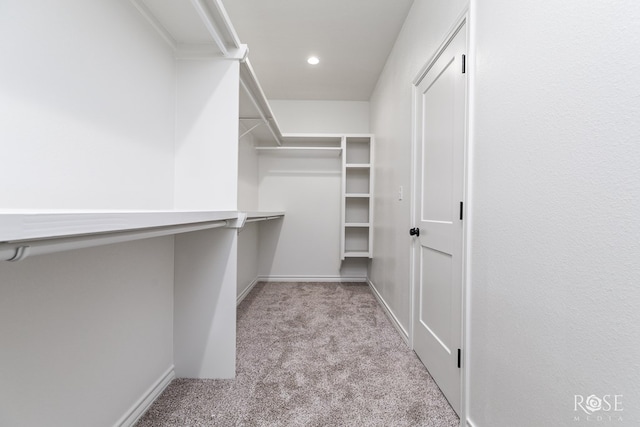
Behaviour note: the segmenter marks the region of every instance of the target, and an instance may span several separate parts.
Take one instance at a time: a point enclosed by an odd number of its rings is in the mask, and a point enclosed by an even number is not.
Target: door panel
[[[422,276],[420,281],[424,286],[425,291],[421,294],[420,321],[422,326],[438,341],[445,351],[451,353],[450,349],[453,344],[451,326],[448,316],[451,311],[452,304],[449,283],[449,278],[452,268],[452,258],[449,254],[421,246],[422,258]]]
[[[414,349],[456,412],[460,411],[461,387],[461,374],[457,362],[457,354],[462,342],[462,222],[459,218],[459,205],[464,195],[464,162],[466,94],[466,74],[462,73],[463,56],[466,52],[466,24],[461,26],[418,84],[415,108],[416,120],[416,172],[415,176],[416,194],[414,217],[420,230],[420,235],[414,238],[414,280],[413,339]]]
[[[451,221],[452,209],[453,178],[450,172],[453,167],[453,149],[451,129],[454,125],[454,100],[448,94],[453,93],[455,86],[455,73],[453,69],[454,61],[450,61],[442,71],[426,89],[423,93],[423,130],[422,137],[423,149],[430,154],[423,157],[422,172],[422,203],[421,220],[426,221]]]

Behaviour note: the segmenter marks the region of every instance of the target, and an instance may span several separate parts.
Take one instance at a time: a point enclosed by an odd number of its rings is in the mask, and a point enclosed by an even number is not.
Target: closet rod
[[[189,224],[176,226],[158,227],[145,230],[136,230],[108,233],[49,239],[0,243],[0,261],[20,261],[32,255],[40,255],[118,243],[197,231],[228,226],[228,222],[223,220],[205,223]]]

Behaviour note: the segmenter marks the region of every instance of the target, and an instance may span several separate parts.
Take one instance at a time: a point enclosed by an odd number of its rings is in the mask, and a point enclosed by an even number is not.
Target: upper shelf
[[[245,129],[245,133],[250,131],[259,144],[282,145],[283,137],[276,119],[272,111],[249,60],[247,59],[240,64],[240,85],[239,114],[241,126]]]
[[[241,45],[240,41],[220,0],[180,0],[131,0],[138,10],[142,13],[161,36],[174,50],[177,57],[208,56],[220,56],[228,58],[244,59],[247,53],[246,46]]]
[[[225,10],[221,0],[130,0],[172,48],[177,58],[206,57],[221,57],[241,60],[240,73],[240,108],[241,132],[252,133],[258,141],[279,145],[282,145],[282,134],[262,89],[247,57],[248,51],[247,47],[241,43]]]

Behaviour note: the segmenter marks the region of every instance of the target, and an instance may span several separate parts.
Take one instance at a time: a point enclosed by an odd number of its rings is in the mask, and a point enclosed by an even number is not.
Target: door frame
[[[467,52],[466,63],[467,83],[465,100],[463,185],[464,215],[462,238],[462,282],[461,309],[462,317],[461,322],[462,328],[461,335],[462,349],[460,382],[461,380],[460,425],[465,425],[468,412],[468,385],[469,371],[468,366],[469,356],[470,282],[470,239],[471,235],[470,218],[470,195],[471,191],[470,170],[470,99],[472,84],[471,50],[472,42],[470,24],[470,12],[467,6],[447,32],[442,42],[412,81],[412,111],[411,115],[412,125],[411,150],[411,190],[410,219],[412,228],[416,223],[416,186],[418,171],[417,147],[420,132],[418,128],[421,124],[421,118],[417,118],[417,103],[420,99],[418,85],[426,75],[461,28],[466,24]],[[417,296],[418,286],[415,275],[415,257],[419,242],[415,239],[410,240],[410,305],[409,342],[410,348],[414,350],[414,306]]]

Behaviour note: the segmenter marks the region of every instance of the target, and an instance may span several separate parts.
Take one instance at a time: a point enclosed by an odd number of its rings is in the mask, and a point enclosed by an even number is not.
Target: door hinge
[[[461,368],[461,349],[458,349],[457,352],[457,367],[460,368]]]
[[[462,220],[463,220],[463,203],[461,200],[459,207],[460,205],[459,214],[459,219]]]
[[[466,72],[466,56],[464,53],[462,56],[462,73],[465,74]]]

